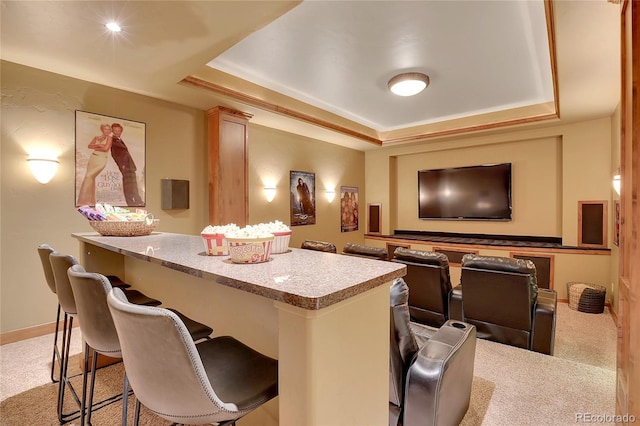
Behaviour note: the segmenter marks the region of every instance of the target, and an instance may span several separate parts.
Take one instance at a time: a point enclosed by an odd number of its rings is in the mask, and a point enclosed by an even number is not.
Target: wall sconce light
[[[615,192],[619,195],[620,195],[621,187],[621,176],[618,171],[618,173],[617,174],[613,176],[613,185]]]
[[[276,188],[274,187],[265,187],[264,190],[265,196],[268,202],[272,202],[275,197],[276,193]]]
[[[45,184],[49,182],[56,174],[59,162],[56,158],[28,158],[27,160],[32,173],[38,182]]]
[[[334,200],[335,196],[335,190],[331,189],[327,189],[329,190],[326,190],[326,196],[329,203],[330,203]]]

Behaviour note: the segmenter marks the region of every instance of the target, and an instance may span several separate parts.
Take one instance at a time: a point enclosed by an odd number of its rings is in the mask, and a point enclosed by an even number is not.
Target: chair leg
[[[54,335],[54,339],[52,359],[51,372],[51,379],[52,383],[58,383],[59,379],[60,378],[56,379],[54,374],[56,363],[56,358],[60,364],[61,362],[61,356],[59,351],[57,341],[58,343],[58,336],[60,319],[61,307],[58,303],[56,322],[55,330]]]
[[[68,348],[67,343],[67,334],[71,333],[67,331],[72,327],[72,319],[65,313],[64,317],[64,321],[62,341],[62,349],[60,367],[58,397],[58,401],[57,408],[59,421],[62,425],[64,422],[64,417],[62,412],[64,399],[64,395],[66,382],[64,378],[66,377],[65,373],[66,367],[68,360],[67,352]]]
[[[80,425],[84,426],[85,423],[86,409],[87,383],[89,366],[89,346],[86,342],[85,345],[84,367],[83,376],[82,400],[81,405],[81,420]]]
[[[95,381],[97,370],[97,365],[98,353],[93,350],[93,355],[91,371],[92,378],[90,387],[89,396],[89,402],[87,416],[87,423],[91,425],[91,417],[93,409],[93,400],[95,385]],[[89,347],[87,344],[87,352],[89,351]],[[84,357],[89,357],[86,353]],[[84,426],[84,422],[80,425]]]
[[[140,407],[140,402],[136,397],[136,402],[134,416],[134,426],[139,426]]]
[[[128,378],[125,370],[124,377],[123,393],[122,395],[123,401],[122,422],[122,426],[127,426],[128,408],[129,387]]]
[[[57,409],[59,422],[63,424],[76,418],[79,417],[80,409],[69,413],[63,414],[64,398],[67,385],[68,385],[72,395],[79,408],[81,406],[81,402],[71,384],[67,375],[68,373],[68,366],[71,338],[71,334],[73,326],[73,317],[65,313],[64,322],[62,345],[59,386],[58,393],[58,405]]]

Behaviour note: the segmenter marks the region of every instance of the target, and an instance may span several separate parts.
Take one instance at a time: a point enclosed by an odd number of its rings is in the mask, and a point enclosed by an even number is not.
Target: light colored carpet
[[[554,357],[478,339],[474,367],[474,377],[470,407],[461,425],[465,426],[560,425],[573,425],[581,423],[576,417],[582,413],[612,416],[615,412],[615,382],[616,328],[608,309],[602,314],[585,314],[569,309],[566,303],[559,303]],[[58,424],[55,412],[57,385],[50,383],[49,374],[53,334],[0,346],[1,384],[0,426],[36,424],[53,426]],[[122,364],[118,364],[98,370],[97,399],[122,391]],[[92,422],[94,426],[106,426],[120,423],[121,401],[95,412]],[[71,368],[78,372],[81,334],[77,328],[73,334]],[[143,408],[141,424],[154,425],[167,424]],[[76,378],[77,388],[81,387],[81,378]],[[130,397],[131,418],[134,398]]]

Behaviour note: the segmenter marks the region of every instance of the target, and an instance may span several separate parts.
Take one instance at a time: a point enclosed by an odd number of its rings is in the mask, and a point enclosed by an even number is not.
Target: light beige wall
[[[392,233],[394,229],[452,232],[469,232],[495,234],[551,236],[562,237],[565,245],[577,245],[577,206],[579,200],[611,200],[610,170],[611,118],[604,118],[581,123],[471,137],[464,136],[414,144],[395,146],[366,152],[365,165],[367,172],[367,200],[372,203],[381,203],[383,214],[383,233]],[[417,215],[417,171],[421,169],[458,166],[467,166],[511,161],[514,165],[513,188],[513,222],[418,220]],[[378,180],[393,173],[398,175],[396,187],[390,187],[387,182]],[[389,221],[389,216],[398,218],[393,222]]]
[[[557,194],[561,188],[561,178],[558,174],[559,153],[558,146],[560,142],[558,138],[549,138],[529,140],[507,143],[472,146],[452,150],[418,153],[397,156],[398,185],[396,189],[399,201],[398,206],[397,221],[399,229],[476,233],[481,229],[483,233],[495,234],[557,236],[561,234],[560,224],[556,217],[558,199]],[[417,171],[421,170],[498,163],[512,163],[513,221],[472,221],[426,220],[418,219],[418,192]]]
[[[316,225],[293,226],[290,247],[299,247],[303,240],[312,239],[333,242],[340,251],[347,242],[363,243],[365,223],[361,221],[357,231],[340,233],[340,186],[359,187],[359,206],[365,206],[364,153],[317,140],[303,137],[257,125],[250,125],[248,138],[249,156],[249,206],[250,223],[268,222],[276,219],[290,225],[290,204],[289,181],[290,171],[315,172],[316,210]],[[275,185],[277,189],[276,197],[270,204],[264,197],[263,187]],[[335,199],[330,204],[326,197],[326,189],[334,189],[336,193]]]
[[[78,242],[69,235],[73,232],[93,231],[86,220],[74,208],[74,131],[75,109],[140,121],[146,123],[146,171],[147,209],[160,219],[159,231],[190,233],[198,233],[205,224],[207,215],[206,134],[205,112],[130,93],[2,61],[1,65],[2,103],[1,181],[1,225],[0,230],[1,252],[0,293],[1,333],[54,321],[57,300],[46,285],[35,247],[45,242],[62,252],[78,255]],[[190,180],[190,210],[163,211],[160,207],[160,180],[165,177]],[[39,184],[30,173],[26,160],[30,150],[44,146],[56,152],[60,162],[57,175],[46,185]]]

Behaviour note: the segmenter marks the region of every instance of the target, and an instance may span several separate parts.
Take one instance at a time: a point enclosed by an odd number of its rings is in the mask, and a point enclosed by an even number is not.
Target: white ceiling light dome
[[[412,96],[417,94],[424,90],[429,84],[429,78],[426,74],[420,73],[412,72],[410,73],[405,73],[397,75],[390,79],[388,83],[389,90],[393,93],[400,96]]]

